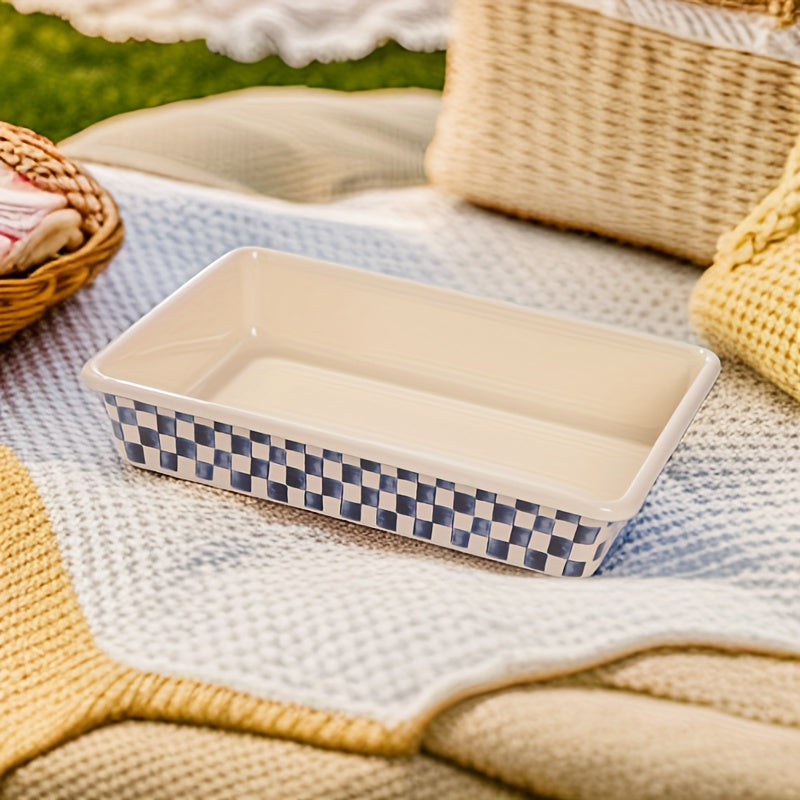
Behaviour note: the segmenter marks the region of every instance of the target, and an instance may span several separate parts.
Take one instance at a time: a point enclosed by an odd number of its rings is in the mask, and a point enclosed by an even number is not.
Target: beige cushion
[[[440,93],[421,89],[381,90],[349,93],[303,87],[257,87],[123,114],[99,123],[60,143],[61,150],[75,159],[124,167],[172,178],[248,193],[258,193],[298,202],[322,202],[360,190],[423,183],[423,155],[432,135],[440,104]]]

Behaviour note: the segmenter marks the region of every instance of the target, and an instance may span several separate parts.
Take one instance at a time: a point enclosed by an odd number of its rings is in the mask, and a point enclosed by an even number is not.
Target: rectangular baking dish
[[[719,373],[719,359],[705,348],[575,320],[353,268],[260,248],[241,248],[224,255],[152,310],[86,364],[81,375],[86,387],[102,393],[119,455],[135,466],[299,507],[551,575],[588,576],[596,570],[623,524],[634,516]]]

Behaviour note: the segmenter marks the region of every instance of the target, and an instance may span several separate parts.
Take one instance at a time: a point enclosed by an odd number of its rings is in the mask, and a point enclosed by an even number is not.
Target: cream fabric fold
[[[324,202],[369,188],[405,186],[424,182],[423,154],[432,136],[440,105],[440,93],[422,89],[381,90],[349,93],[303,87],[256,87],[197,100],[190,100],[124,114],[105,120],[61,142],[61,150],[71,158],[124,167],[176,179],[241,192],[262,194],[297,202]]]
[[[733,797],[792,800],[800,794],[800,730],[739,719],[699,705],[692,706],[613,690],[565,685],[520,688],[473,700],[445,714],[431,726],[424,743],[428,751],[512,784],[550,797],[595,800],[634,798],[641,800],[726,800]]]

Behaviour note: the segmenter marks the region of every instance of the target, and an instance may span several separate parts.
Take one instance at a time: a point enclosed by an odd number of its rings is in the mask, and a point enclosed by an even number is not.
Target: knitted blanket
[[[671,259],[584,236],[553,231],[469,207],[425,187],[368,192],[325,206],[299,206],[188,186],[117,169],[97,167],[96,175],[118,200],[129,233],[122,252],[95,284],[6,346],[0,364],[3,515],[0,542],[0,662],[4,668],[0,707],[0,770],[22,763],[69,737],[109,721],[130,717],[210,723],[365,753],[409,753],[419,746],[428,720],[460,698],[504,685],[570,673],[659,645],[710,647],[791,656],[800,653],[800,525],[800,405],[738,364],[725,362],[721,377],[636,518],[627,526],[597,577],[582,581],[548,579],[292,509],[124,467],[115,455],[101,402],[79,386],[78,371],[88,357],[216,256],[240,244],[264,245],[690,341],[685,302],[698,273]]]
[[[166,722],[126,721],[95,729],[35,759],[0,780],[2,800],[143,800],[259,798],[286,800],[520,800],[535,797],[593,800],[632,798],[639,800],[728,800],[733,797],[795,800],[800,784],[797,766],[800,750],[800,661],[696,651],[657,651],[570,678],[504,690],[456,705],[432,721],[423,739],[420,753],[404,757],[384,757],[333,751],[271,737]]]

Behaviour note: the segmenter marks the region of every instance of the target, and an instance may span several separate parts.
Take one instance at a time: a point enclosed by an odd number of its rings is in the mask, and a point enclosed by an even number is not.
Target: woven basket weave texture
[[[0,278],[0,343],[40,318],[49,308],[65,299],[89,282],[105,267],[121,245],[124,236],[123,225],[113,198],[88,174],[61,153],[51,141],[30,130],[0,121],[0,161],[24,176],[40,189],[64,194],[69,206],[80,212],[85,240],[77,250],[59,255],[23,275]]]
[[[454,34],[448,58],[443,106],[434,139],[426,155],[426,169],[432,182],[480,205],[566,227],[587,230],[659,249],[707,266],[712,261],[718,236],[736,225],[778,181],[800,126],[800,69],[778,61],[674,37],[551,0],[460,0],[455,7]]]

